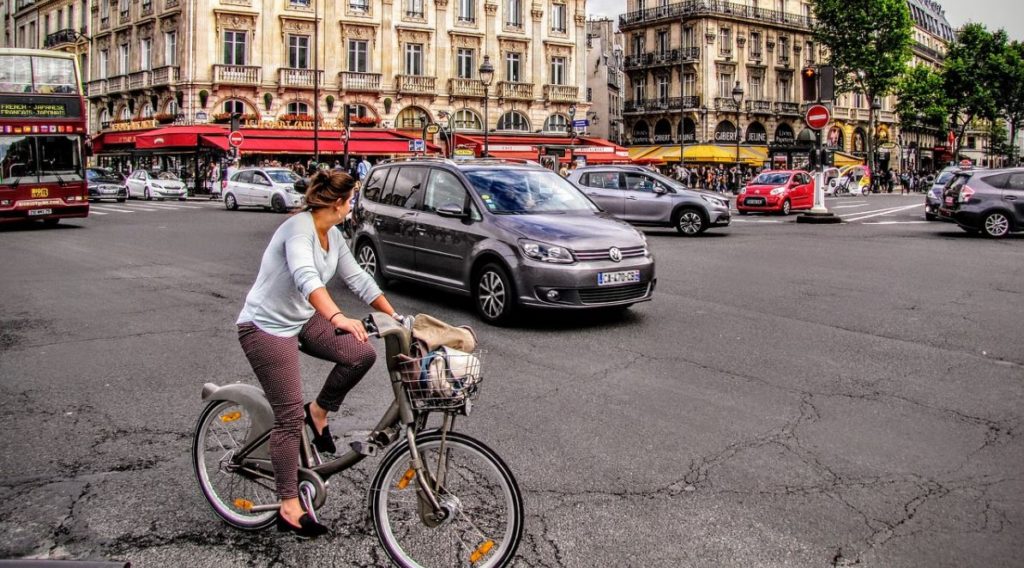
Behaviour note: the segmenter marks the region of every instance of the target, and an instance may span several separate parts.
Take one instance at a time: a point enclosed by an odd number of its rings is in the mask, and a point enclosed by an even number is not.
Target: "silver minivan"
[[[227,209],[234,210],[241,206],[251,206],[267,208],[279,213],[284,213],[291,209],[305,206],[305,197],[295,190],[295,182],[301,178],[288,168],[246,168],[235,172],[228,182],[224,192],[224,204]]]
[[[679,182],[656,172],[637,166],[593,166],[574,169],[568,178],[605,211],[615,217],[636,225],[662,226],[675,227],[682,235],[695,236],[711,227],[729,226],[731,218],[728,199],[714,193],[688,189]]]

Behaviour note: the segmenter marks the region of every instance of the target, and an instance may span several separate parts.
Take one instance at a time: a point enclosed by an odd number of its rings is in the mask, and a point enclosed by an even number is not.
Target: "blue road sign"
[[[409,152],[425,152],[425,141],[422,139],[411,139],[408,143]]]
[[[581,119],[579,120],[574,120],[573,123],[573,127],[576,128],[584,128],[589,126],[589,120],[587,119]]]

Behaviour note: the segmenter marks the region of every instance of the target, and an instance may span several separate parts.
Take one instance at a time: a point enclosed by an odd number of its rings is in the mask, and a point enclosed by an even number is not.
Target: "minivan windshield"
[[[488,211],[497,214],[539,214],[581,212],[595,212],[599,209],[570,183],[557,174],[548,170],[482,170],[467,171],[465,174],[476,192],[480,197]]]
[[[789,182],[791,174],[787,173],[762,173],[755,178],[751,183],[753,185],[783,185]]]

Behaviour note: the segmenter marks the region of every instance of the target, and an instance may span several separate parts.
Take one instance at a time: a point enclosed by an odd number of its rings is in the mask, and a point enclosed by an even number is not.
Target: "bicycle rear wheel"
[[[247,438],[251,426],[249,414],[242,405],[229,401],[212,401],[205,408],[198,421],[194,438],[192,453],[194,469],[201,489],[206,499],[218,516],[231,525],[244,530],[260,530],[272,524],[277,514],[277,509],[263,510],[258,506],[271,506],[279,503],[273,480],[238,472],[231,465],[231,459],[242,446]]]
[[[477,440],[455,433],[448,433],[445,442],[446,465],[443,485],[437,493],[440,502],[447,505],[454,514],[435,527],[428,526],[420,516],[421,507],[417,483],[409,467],[410,454],[407,442],[398,446],[383,459],[370,488],[370,507],[375,529],[382,546],[395,564],[404,568],[453,566],[496,567],[507,565],[513,557],[522,537],[523,525],[523,506],[521,494],[510,470],[494,452]],[[441,450],[441,436],[438,431],[417,436],[417,447],[427,468],[436,478]]]

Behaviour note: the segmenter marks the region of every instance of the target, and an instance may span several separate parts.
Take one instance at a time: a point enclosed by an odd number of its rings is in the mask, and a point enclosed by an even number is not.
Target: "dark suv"
[[[688,236],[699,235],[712,226],[728,226],[730,222],[729,200],[716,194],[688,189],[679,182],[648,169],[636,166],[593,166],[574,169],[569,178],[603,209],[616,217],[637,225],[662,226],[675,227],[679,233]]]
[[[943,202],[938,212],[941,218],[953,219],[963,230],[974,233],[980,232],[989,237],[996,238],[1003,237],[1013,231],[1024,231],[1024,167],[998,170],[965,171],[957,173],[943,191]]]
[[[557,174],[530,162],[514,162],[490,159],[456,162],[443,159],[409,159],[381,163],[371,170],[353,211],[353,248],[358,263],[381,283],[390,278],[412,281],[472,296],[478,314],[489,323],[500,324],[511,320],[518,306],[577,309],[610,306],[624,307],[650,299],[655,285],[655,265],[642,232],[601,212],[585,195]]]

